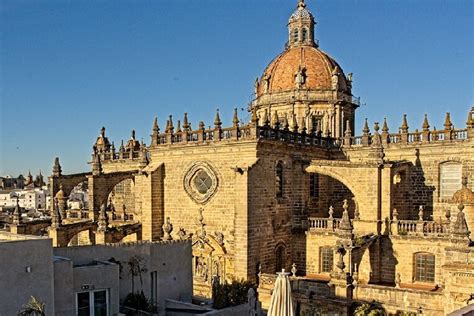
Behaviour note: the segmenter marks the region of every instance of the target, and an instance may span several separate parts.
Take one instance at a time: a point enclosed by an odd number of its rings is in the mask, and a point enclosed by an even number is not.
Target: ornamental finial
[[[306,6],[305,1],[303,0],[299,0],[298,3],[297,7],[300,8],[305,8]]]

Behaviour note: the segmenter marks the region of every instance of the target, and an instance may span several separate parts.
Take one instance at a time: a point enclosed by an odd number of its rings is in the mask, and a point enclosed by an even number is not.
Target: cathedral
[[[223,126],[219,112],[215,113],[213,127],[200,122],[192,127],[186,112],[178,121],[170,115],[164,126],[153,120],[150,145],[140,142],[132,130],[130,138],[116,147],[102,128],[93,147],[90,171],[79,174],[63,174],[57,157],[49,180],[52,198],[49,234],[55,246],[108,243],[132,240],[189,240],[194,248],[192,257],[194,296],[210,297],[213,283],[244,279],[258,284],[258,297],[264,308],[268,306],[277,271],[292,271],[291,281],[298,315],[350,314],[354,302],[375,302],[394,315],[410,314],[443,315],[474,303],[474,246],[472,242],[474,227],[474,108],[466,109],[466,126],[454,127],[447,112],[443,129],[431,128],[428,116],[417,127],[404,115],[399,126],[385,120],[371,124],[366,120],[361,135],[357,136],[355,128],[355,113],[361,102],[352,93],[352,74],[346,74],[334,59],[320,49],[315,34],[316,20],[303,0],[299,1],[288,21],[288,36],[284,51],[272,60],[254,84],[254,98],[249,105],[250,121],[242,121],[235,109],[231,126]],[[88,189],[88,209],[68,209],[67,200],[73,189],[84,183]]]

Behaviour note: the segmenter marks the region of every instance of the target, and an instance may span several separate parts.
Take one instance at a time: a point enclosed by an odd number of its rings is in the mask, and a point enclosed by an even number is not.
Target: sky
[[[252,96],[254,79],[261,74],[269,62],[283,50],[287,37],[287,20],[296,6],[296,0],[38,0],[0,0],[0,175],[37,174],[41,169],[44,175],[50,175],[54,157],[59,156],[65,174],[88,171],[92,146],[103,125],[109,138],[119,144],[121,139],[129,139],[132,128],[148,145],[153,119],[156,115],[162,128],[171,113],[175,123],[187,111],[194,128],[201,119],[211,126],[217,107],[226,126],[231,124],[233,108],[246,108]],[[468,111],[474,104],[474,0],[307,0],[308,7],[317,20],[316,33],[321,49],[336,59],[346,73],[353,72],[353,94],[360,97],[363,104],[356,112],[356,134],[360,136],[364,118],[381,122],[385,116],[392,131],[397,131],[406,112],[410,129],[421,128],[424,113],[428,114],[430,125],[442,128],[446,111],[450,112],[455,127],[464,128]],[[240,111],[241,118],[248,119],[246,111]]]

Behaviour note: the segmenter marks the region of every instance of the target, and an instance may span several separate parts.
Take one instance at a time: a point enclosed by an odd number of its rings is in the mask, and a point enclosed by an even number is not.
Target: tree
[[[375,301],[370,302],[372,303],[364,303],[356,308],[354,312],[354,316],[386,316],[387,314],[385,310],[381,305],[381,304]]]
[[[141,287],[141,291],[143,291],[143,284],[142,273],[146,273],[147,271],[145,260],[144,258],[137,255],[130,257],[129,261],[127,263],[129,272],[131,276],[132,288],[132,293],[135,293],[134,281],[136,276],[139,276],[140,283]]]
[[[226,282],[224,284],[216,283],[213,287],[213,308],[220,309],[232,306],[240,305],[246,303],[247,303],[247,294],[250,288],[253,286],[251,282],[247,281],[241,281],[233,280],[230,284]]]
[[[31,296],[29,302],[24,305],[23,306],[21,310],[18,314],[18,316],[45,316],[45,303],[44,303],[40,301],[36,298],[37,297]]]

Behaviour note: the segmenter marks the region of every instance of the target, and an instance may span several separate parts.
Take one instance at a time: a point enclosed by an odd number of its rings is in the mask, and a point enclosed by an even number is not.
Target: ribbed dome
[[[335,60],[314,46],[301,46],[288,49],[274,59],[265,70],[260,80],[257,92],[258,97],[264,94],[283,92],[297,89],[296,77],[302,69],[304,72],[304,82],[298,89],[315,90],[331,90],[333,87],[333,76],[337,76],[337,89],[343,91],[349,90],[347,85],[345,76],[342,70]]]

